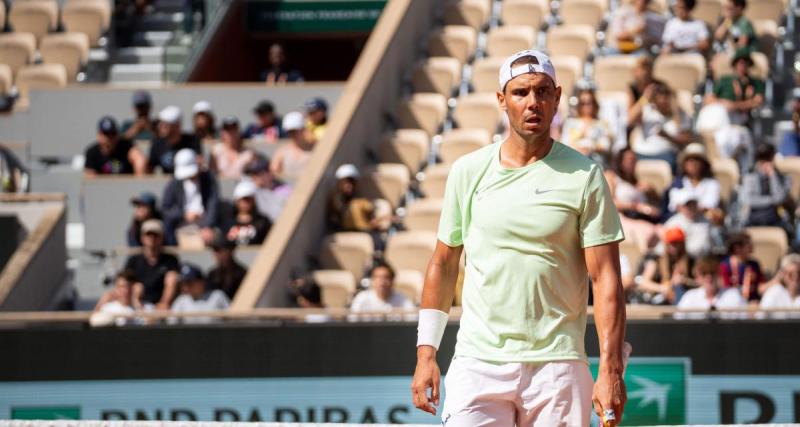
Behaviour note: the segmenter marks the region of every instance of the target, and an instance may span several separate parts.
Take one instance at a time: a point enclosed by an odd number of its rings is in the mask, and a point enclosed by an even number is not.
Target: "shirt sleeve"
[[[664,45],[668,44],[675,41],[675,23],[674,18],[668,21],[665,27],[662,37],[662,41]]]
[[[584,190],[583,208],[579,220],[579,228],[581,244],[584,248],[623,240],[624,236],[618,212],[611,196],[608,185],[598,166],[594,165],[590,173],[588,182]]]
[[[438,240],[450,247],[455,247],[463,245],[463,217],[462,213],[463,209],[462,202],[465,198],[463,192],[466,187],[462,181],[458,168],[459,163],[455,163],[453,167],[448,175],[438,230]]]

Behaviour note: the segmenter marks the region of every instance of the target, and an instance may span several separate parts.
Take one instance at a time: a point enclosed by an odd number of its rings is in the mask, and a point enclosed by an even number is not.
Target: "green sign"
[[[623,424],[643,426],[650,425],[673,425],[686,423],[686,409],[687,383],[690,375],[689,360],[682,358],[634,358],[630,359],[625,374],[625,380],[628,398],[623,417]],[[590,369],[595,380],[597,375],[598,363],[596,359],[591,361]]]
[[[80,407],[76,406],[42,406],[40,407],[13,407],[11,410],[11,419],[26,420],[80,420]]]
[[[248,32],[300,32],[304,33],[345,32],[368,32],[372,30],[386,3],[385,0],[318,1],[294,0],[249,0],[246,5],[246,19]]]

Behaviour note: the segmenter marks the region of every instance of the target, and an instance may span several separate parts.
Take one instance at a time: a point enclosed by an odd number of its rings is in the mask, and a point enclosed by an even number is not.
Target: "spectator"
[[[272,225],[271,221],[266,217],[261,215],[256,208],[255,196],[257,189],[256,185],[250,181],[241,181],[236,186],[234,192],[235,207],[236,211],[234,224],[230,229],[227,235],[228,239],[239,245],[257,245],[263,243]]]
[[[181,290],[181,295],[177,297],[172,305],[172,311],[178,313],[206,312],[227,309],[229,305],[229,301],[225,294],[219,290],[206,291],[206,286],[205,279],[200,268],[192,264],[186,263],[180,266],[180,279],[179,283]],[[195,324],[202,323],[212,323],[214,320],[208,317],[184,317],[182,322]]]
[[[747,233],[743,232],[735,233],[730,236],[727,243],[728,249],[728,256],[724,259],[720,265],[720,274],[724,288],[737,288],[746,300],[752,302],[759,300],[759,286],[765,281],[762,272],[761,267],[758,261],[751,258],[753,251],[753,247],[751,239]]]
[[[729,288],[721,288],[719,284],[719,263],[715,258],[709,257],[703,257],[696,262],[694,268],[694,280],[697,287],[686,292],[680,300],[677,308],[680,310],[704,310],[746,308],[747,303],[737,289]],[[704,315],[689,315],[685,314],[677,317],[691,318],[694,317],[704,317]]]
[[[750,117],[752,112],[763,104],[765,91],[765,82],[750,75],[749,70],[753,63],[749,50],[745,48],[736,51],[732,61],[732,66],[735,74],[723,76],[715,82],[713,92],[707,96],[706,104],[718,103],[724,106],[728,112],[731,124],[740,125],[747,125],[751,122]]]
[[[716,30],[714,35],[716,40],[722,43],[727,43],[731,49],[748,48],[752,50],[757,49],[758,43],[754,27],[751,22],[744,14],[747,4],[747,0],[728,0],[725,5],[723,11],[724,18]]]
[[[179,151],[175,157],[175,170],[174,177],[167,185],[164,191],[162,205],[163,214],[166,226],[167,243],[172,244],[177,244],[176,233],[180,227],[188,227],[189,231],[199,229],[200,234],[205,242],[210,242],[213,237],[213,228],[217,225],[218,217],[219,191],[217,181],[211,173],[200,170],[195,152],[190,149],[186,148]]]
[[[782,258],[779,271],[767,285],[760,302],[760,309],[800,308],[800,254],[792,253],[786,255]]]
[[[745,216],[747,226],[780,226],[786,230],[790,240],[793,233],[789,221],[779,213],[780,209],[786,207],[788,211],[792,212],[789,194],[791,186],[789,177],[785,176],[777,170],[774,163],[775,149],[771,144],[763,143],[756,148],[756,161],[752,172],[744,176],[742,181],[741,200],[747,214]]]
[[[289,295],[299,308],[325,308],[322,299],[322,293],[319,286],[310,275],[291,280],[289,287]],[[328,316],[323,315],[321,316],[313,316],[312,319],[325,320],[330,320]],[[305,319],[308,321],[309,316]]]
[[[253,111],[257,121],[247,126],[243,134],[243,138],[270,143],[276,143],[283,135],[281,131],[280,120],[276,115],[273,104],[267,100],[263,100],[257,104]]]
[[[674,5],[674,10],[675,16],[668,21],[665,28],[663,36],[663,46],[662,53],[668,54],[673,53],[695,52],[705,55],[709,47],[709,33],[705,22],[692,18],[691,13],[696,4],[696,0],[677,0]]]
[[[152,140],[156,132],[156,125],[155,121],[151,119],[150,115],[152,104],[151,96],[147,91],[139,90],[133,93],[132,99],[132,103],[135,114],[135,118],[124,121],[121,128],[122,138],[129,141],[146,140]]]
[[[711,229],[711,224],[698,207],[698,203],[697,196],[690,191],[678,190],[673,193],[674,199],[670,199],[677,207],[677,212],[665,222],[665,227],[672,228],[677,227],[684,231],[686,237],[686,249],[689,255],[696,258],[709,254],[712,248]]]
[[[217,232],[210,246],[213,252],[217,264],[208,272],[207,281],[207,286],[209,290],[221,290],[232,301],[248,270],[236,260],[234,253],[236,245],[225,237],[222,233]]]
[[[633,148],[640,159],[657,159],[667,161],[675,171],[676,161],[678,151],[689,142],[691,134],[691,125],[690,120],[686,113],[680,110],[675,101],[674,94],[668,86],[660,83],[654,83],[651,98],[645,100],[646,103],[636,115],[629,117],[630,123],[641,125],[642,135],[642,141],[633,141]]]
[[[286,63],[286,57],[282,45],[275,43],[270,46],[268,56],[269,68],[261,74],[261,79],[268,85],[282,84],[288,82],[300,82],[304,81],[302,74],[297,70],[289,68]]]
[[[134,212],[132,220],[127,232],[127,238],[128,246],[133,247],[142,247],[142,238],[141,228],[144,222],[151,219],[162,220],[161,213],[157,210],[156,197],[152,192],[145,191],[138,196],[131,199],[131,204],[134,208]]]
[[[193,122],[194,138],[198,141],[202,141],[208,139],[215,139],[217,136],[215,118],[211,104],[206,101],[199,101],[194,104],[192,111],[193,113]]]
[[[679,192],[686,192],[688,198],[693,198],[697,200],[699,208],[703,211],[714,210],[718,208],[720,201],[720,184],[713,175],[710,162],[706,154],[704,146],[699,143],[693,143],[688,145],[681,155],[679,174],[675,179],[668,193],[668,210],[670,214],[676,212],[678,199],[675,194]]]
[[[693,284],[690,275],[694,262],[685,249],[686,235],[682,229],[675,227],[666,229],[663,239],[665,252],[663,256],[658,255],[653,248],[649,250],[640,263],[634,282],[636,284],[635,291],[628,297],[631,303],[644,303],[658,305],[675,304]]]
[[[141,229],[142,237],[142,253],[130,256],[126,261],[124,269],[132,271],[137,281],[143,285],[142,301],[155,304],[157,309],[168,309],[176,293],[177,287],[177,271],[179,267],[178,259],[173,255],[165,253],[163,249],[164,233],[163,225],[160,220],[152,219],[144,222]]]
[[[577,93],[577,117],[569,117],[564,124],[562,132],[562,142],[568,145],[602,165],[607,165],[611,146],[612,135],[607,124],[598,118],[599,112],[599,105],[593,90],[584,88]]]
[[[111,116],[103,116],[97,124],[96,142],[87,148],[85,154],[84,173],[88,176],[115,174],[132,174],[143,175],[146,170],[146,160],[143,154],[128,140],[119,137],[116,121]]]
[[[278,180],[274,179],[270,171],[270,163],[268,158],[256,155],[253,161],[246,167],[245,172],[246,176],[257,186],[255,197],[256,204],[258,209],[261,214],[267,217],[275,224],[292,190],[291,186],[285,184]]]
[[[312,142],[315,143],[322,139],[327,126],[328,114],[328,104],[322,97],[316,97],[305,101],[305,107],[307,119],[306,122],[306,127],[310,133]]]
[[[645,183],[638,181],[635,173],[637,160],[636,155],[631,148],[623,148],[615,157],[611,168],[604,172],[607,181],[616,206],[621,215],[620,219],[626,236],[630,236],[639,243],[641,249],[645,250],[649,241],[656,233],[656,224],[661,218],[660,202],[662,195],[656,193],[652,187]]]
[[[783,157],[800,156],[800,86],[792,90],[793,100],[791,113],[792,115],[793,131],[788,132],[784,135],[779,148],[779,152]]]
[[[21,193],[29,191],[30,183],[30,178],[28,170],[11,150],[0,144],[0,193]]]
[[[654,78],[653,73],[653,60],[651,56],[643,55],[637,58],[635,67],[633,70],[634,81],[628,86],[629,90],[628,117],[630,125],[628,131],[633,129],[633,122],[630,118],[640,116],[644,106],[649,104],[653,96],[656,84],[667,86],[663,81]]]
[[[356,295],[351,305],[351,311],[355,313],[390,311],[395,308],[411,309],[415,308],[414,303],[402,294],[394,291],[394,283],[395,273],[391,266],[384,262],[378,262],[371,270],[369,274],[370,282],[369,288]]]
[[[172,106],[168,106],[159,113],[159,121],[157,129],[157,137],[153,140],[150,152],[148,167],[152,173],[156,168],[160,168],[163,173],[172,174],[174,169],[174,159],[177,152],[183,149],[190,149],[194,151],[198,157],[202,155],[202,150],[198,141],[188,134],[182,133],[181,128],[181,111],[178,107]]]
[[[104,313],[110,315],[129,315],[139,311],[152,308],[151,304],[144,304],[141,300],[143,287],[142,284],[137,282],[136,277],[132,271],[128,270],[123,270],[116,275],[114,282],[114,289],[107,292],[98,300],[94,310],[95,313]],[[123,317],[115,318],[115,323],[120,326],[124,325],[133,321],[134,319]]]
[[[607,31],[609,44],[612,53],[643,53],[660,40],[665,18],[647,9],[651,0],[635,0],[629,4],[624,4],[617,9],[613,15]]]
[[[351,164],[345,164],[338,167],[335,174],[337,181],[335,190],[329,197],[327,208],[328,224],[332,231],[355,231],[371,233],[376,250],[382,250],[384,245],[382,235],[391,225],[391,207],[387,201],[380,199],[372,201],[359,196],[358,187],[360,174],[357,168]]]
[[[251,162],[254,158],[254,151],[244,148],[244,143],[241,136],[238,118],[231,116],[224,118],[222,123],[221,142],[215,143],[211,150],[210,170],[222,178],[240,178],[247,164]]]
[[[299,179],[310,157],[314,144],[308,138],[302,114],[298,112],[290,112],[283,119],[283,128],[287,133],[292,142],[281,146],[276,150],[270,165],[271,172],[274,176],[292,183]]]

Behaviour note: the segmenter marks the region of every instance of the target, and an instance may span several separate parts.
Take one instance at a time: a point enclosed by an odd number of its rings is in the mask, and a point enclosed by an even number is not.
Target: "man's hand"
[[[603,372],[601,369],[593,389],[593,398],[594,408],[602,423],[604,422],[603,414],[604,410],[613,410],[615,415],[616,419],[605,424],[600,425],[607,426],[616,426],[622,421],[623,412],[627,397],[625,384],[621,372]]]
[[[435,357],[436,349],[430,346],[418,346],[417,353],[417,363],[416,368],[412,382],[412,400],[415,407],[436,416],[436,408],[439,404],[440,398],[440,371]],[[431,393],[428,397],[428,389],[431,388]]]

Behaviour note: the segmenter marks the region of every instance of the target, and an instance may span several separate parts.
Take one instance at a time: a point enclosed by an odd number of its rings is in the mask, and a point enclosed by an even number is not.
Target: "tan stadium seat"
[[[548,0],[504,0],[502,3],[501,19],[504,25],[526,25],[538,31],[541,27],[546,17],[550,13]]]
[[[450,169],[450,164],[437,164],[428,166],[425,170],[425,175],[424,180],[420,183],[420,187],[424,195],[429,198],[444,198],[447,177]]]
[[[779,36],[778,27],[778,23],[774,21],[766,20],[761,19],[753,22],[754,29],[758,39],[759,47],[759,51],[767,56],[767,58],[772,58],[775,50],[775,45],[778,41]]]
[[[583,60],[575,56],[563,55],[555,55],[550,58],[556,71],[557,83],[562,89],[560,108],[563,114],[566,110],[569,99],[574,89],[576,83],[583,74]]]
[[[320,256],[320,262],[323,268],[328,269],[343,269],[349,271],[353,276],[359,278],[363,276],[367,268],[371,265],[374,249],[372,237],[368,233],[358,232],[341,232],[330,234],[324,238],[322,244],[322,250]]]
[[[409,169],[404,164],[396,163],[382,163],[377,165],[366,173],[363,182],[362,190],[365,196],[372,198],[379,198],[387,200],[391,205],[393,209],[396,209],[408,190],[410,181]]]
[[[729,53],[721,52],[714,55],[710,64],[715,80],[730,74],[733,74],[734,70],[731,64],[731,57]],[[753,65],[749,70],[752,75],[761,79],[766,79],[769,74],[769,61],[766,55],[761,52],[751,52],[751,57],[753,60]]]
[[[9,93],[13,83],[13,76],[10,65],[0,63],[0,95],[4,95]]]
[[[317,270],[312,273],[313,279],[320,288],[322,303],[326,308],[343,308],[347,307],[356,289],[356,279],[350,271],[344,270]]]
[[[560,16],[564,25],[587,25],[593,29],[596,29],[602,21],[607,8],[607,1],[603,0],[562,0],[559,11]]]
[[[605,101],[612,100],[616,102],[623,110],[627,110],[629,106],[630,100],[630,96],[628,91],[617,90],[615,91],[611,91],[597,90],[597,99],[601,101]]]
[[[625,255],[627,258],[632,271],[636,272],[643,255],[642,250],[642,243],[636,240],[634,233],[630,235],[626,235],[624,240],[619,242],[619,251],[620,255]]]
[[[783,0],[757,0],[748,2],[747,7],[744,12],[744,15],[753,22],[760,20],[768,20],[776,22],[781,21],[785,11],[787,8]]]
[[[648,5],[648,9],[659,14],[664,14],[668,12],[669,8],[666,0],[651,0]],[[623,0],[620,5],[632,4],[634,0]]]
[[[89,47],[89,39],[84,33],[55,33],[44,36],[41,43],[40,52],[44,63],[58,63],[64,65],[67,71],[68,79],[73,80],[82,67],[88,61]]]
[[[738,186],[740,175],[739,167],[735,160],[728,158],[718,158],[712,162],[712,169],[714,176],[720,184],[720,200],[726,205],[730,202],[733,192]]]
[[[678,90],[676,93],[676,102],[680,110],[684,111],[686,113],[691,117],[693,117],[695,112],[694,95],[693,93],[687,90]]]
[[[482,93],[494,93],[499,90],[499,83],[498,79],[499,69],[506,58],[500,57],[488,57],[474,60],[472,69],[471,84],[475,92]]]
[[[697,89],[698,85],[705,81],[706,75],[706,66],[704,57],[696,53],[683,53],[679,54],[661,55],[657,57],[654,63],[654,76],[659,79],[663,80],[674,90],[688,90],[694,93]]]
[[[547,33],[547,50],[555,55],[564,55],[575,56],[583,61],[591,51],[595,43],[595,31],[591,26],[585,25],[562,25],[550,29]]]
[[[30,90],[35,89],[57,88],[66,86],[67,82],[67,72],[65,67],[61,64],[38,64],[26,66],[20,69],[16,76],[16,85],[20,93],[21,98],[28,99]]]
[[[416,66],[412,78],[412,85],[415,93],[428,92],[438,93],[449,98],[459,83],[461,75],[461,65],[456,58],[448,57],[431,57]]]
[[[790,193],[793,200],[796,201],[800,200],[800,157],[784,157],[779,159],[775,159],[776,168],[782,173],[789,176],[791,179],[791,186]]]
[[[108,28],[108,19],[109,13],[108,6],[103,6],[103,2],[97,2],[85,0],[75,1],[73,0],[65,5],[62,11],[62,22],[66,31],[83,33],[87,35],[89,42],[91,46],[97,46],[100,38]]]
[[[414,270],[409,270],[405,269],[396,271],[394,282],[395,290],[410,299],[416,304],[420,304],[424,282],[424,273]]]
[[[405,165],[412,174],[416,174],[428,157],[430,146],[429,142],[430,138],[428,134],[423,130],[419,129],[399,129],[386,135],[379,149],[379,157],[382,163],[400,163]]]
[[[707,155],[711,162],[715,161],[721,157],[715,138],[714,132],[705,131],[701,131],[699,134],[701,138],[703,144],[706,150]]]
[[[473,54],[477,43],[477,33],[472,27],[460,25],[449,25],[433,31],[428,38],[428,54],[430,57],[443,56],[453,57],[459,60],[460,65],[466,63]]]
[[[58,21],[58,6],[55,0],[39,0],[35,1],[16,1],[9,12],[9,22],[15,32],[22,32],[33,33],[38,42],[46,34],[56,29]]]
[[[752,256],[758,261],[761,267],[767,274],[776,272],[779,267],[780,259],[788,252],[789,245],[785,229],[778,227],[762,226],[754,227],[747,227],[746,230],[752,241],[753,245],[753,252]]]
[[[385,256],[386,261],[396,269],[399,270],[407,269],[414,270],[424,273],[427,269],[427,265],[434,250],[437,240],[436,233],[432,231],[406,231],[396,233],[390,236],[386,245]]]
[[[488,33],[486,47],[488,56],[493,57],[507,57],[519,51],[533,48],[535,45],[537,33],[531,26],[510,25],[492,28]]]
[[[414,231],[419,230],[436,232],[438,229],[439,221],[442,209],[442,198],[423,198],[415,201],[408,206],[406,215],[404,219],[404,224],[407,229]]]
[[[451,164],[462,156],[492,143],[492,136],[490,132],[485,129],[475,128],[461,128],[454,129],[443,135],[442,141],[439,147],[439,155],[443,163]]]
[[[445,25],[465,25],[479,31],[485,24],[490,16],[491,2],[486,0],[450,0],[445,7]]]
[[[599,91],[628,91],[629,85],[633,81],[637,58],[631,55],[614,55],[595,58],[594,65],[594,79]]]
[[[408,98],[401,101],[397,110],[397,117],[400,128],[412,128],[425,130],[430,137],[437,133],[447,114],[447,100],[443,95],[436,93],[417,93]]]
[[[721,0],[698,0],[692,13],[695,19],[701,20],[708,24],[712,28],[716,28],[719,22],[720,17],[722,13],[723,3]]]
[[[657,159],[647,160],[638,160],[636,165],[635,172],[637,180],[652,187],[658,194],[663,194],[669,188],[672,183],[673,177],[669,163],[663,160],[655,160]]]
[[[14,32],[8,33],[0,34],[0,62],[9,65],[14,76],[20,68],[32,62],[36,51],[36,39],[34,35],[29,33],[23,33]]]
[[[106,30],[110,27],[112,10],[112,3],[107,0],[66,0],[62,9],[62,14],[64,9],[68,6],[78,4],[83,4],[90,3],[99,6],[103,13],[102,14],[103,19],[102,24],[103,29]]]
[[[453,118],[457,125],[462,128],[477,128],[484,129],[494,135],[500,122],[501,118],[501,111],[499,107],[496,95],[487,93],[474,93],[468,95],[459,97],[457,104],[453,112]]]

